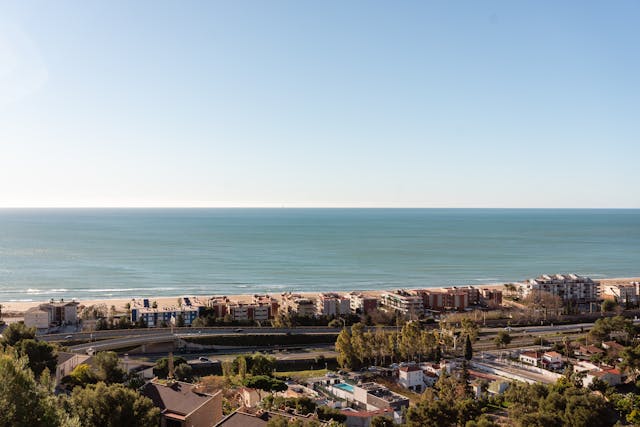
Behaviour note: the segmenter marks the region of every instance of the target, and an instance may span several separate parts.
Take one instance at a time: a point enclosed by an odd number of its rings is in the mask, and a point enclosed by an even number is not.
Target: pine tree
[[[471,336],[467,334],[463,349],[464,356],[465,360],[469,361],[471,360],[473,356],[473,352],[472,343],[470,337]]]

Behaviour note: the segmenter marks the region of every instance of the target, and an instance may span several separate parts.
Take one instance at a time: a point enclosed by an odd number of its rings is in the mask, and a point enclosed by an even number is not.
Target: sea
[[[290,291],[316,292],[451,286],[519,281],[545,273],[576,273],[594,278],[640,276],[640,210],[481,209],[272,209],[0,209],[0,301],[38,301],[53,298],[82,299],[271,293]]]

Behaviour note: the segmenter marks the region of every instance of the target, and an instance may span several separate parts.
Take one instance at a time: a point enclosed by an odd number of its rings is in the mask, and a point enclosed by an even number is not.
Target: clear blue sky
[[[0,1],[0,206],[294,206],[539,207],[640,207],[640,1],[416,1],[190,1],[47,1]]]

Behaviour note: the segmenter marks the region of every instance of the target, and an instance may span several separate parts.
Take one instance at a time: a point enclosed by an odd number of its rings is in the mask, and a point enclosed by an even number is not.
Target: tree
[[[316,410],[317,415],[320,420],[324,421],[328,421],[332,420],[340,423],[346,421],[346,416],[339,411],[333,408],[326,406],[319,406]]]
[[[76,386],[84,387],[89,384],[95,384],[98,380],[95,374],[90,366],[86,364],[80,364],[74,368],[70,374],[61,380],[62,384],[66,384],[72,388]]]
[[[384,416],[376,416],[371,419],[370,427],[394,427],[395,425],[392,419]]]
[[[471,340],[474,341],[476,340],[479,332],[479,328],[477,323],[469,317],[464,317],[461,321],[461,328],[463,333],[470,336]]]
[[[616,304],[613,300],[609,300],[607,299],[603,301],[601,305],[601,310],[603,313],[612,311],[615,309],[616,305]]]
[[[193,368],[187,363],[186,363],[178,365],[175,369],[175,378],[180,381],[191,382],[193,378]]]
[[[57,363],[57,354],[54,346],[44,341],[37,341],[33,339],[22,339],[17,343],[15,347],[19,354],[28,358],[28,364],[30,369],[32,370],[36,377],[39,377],[45,368],[51,372],[55,371]]]
[[[20,341],[26,339],[35,339],[36,329],[33,327],[29,328],[25,326],[24,322],[16,322],[10,324],[2,333],[3,343],[10,346],[14,346]]]
[[[414,321],[410,321],[405,323],[400,333],[398,346],[401,357],[405,360],[414,360],[419,352],[420,346],[420,339],[421,333],[419,323]]]
[[[168,357],[164,357],[157,360],[153,370],[154,375],[160,378],[167,378],[169,371],[168,361],[169,359]],[[174,369],[176,369],[179,365],[188,363],[185,359],[181,357],[174,357]]]
[[[103,381],[108,384],[119,383],[124,381],[125,372],[120,367],[119,359],[116,353],[111,351],[105,351],[99,352],[94,356],[94,363],[96,370],[96,377],[99,381]]]
[[[268,357],[258,353],[255,353],[251,358],[251,366],[249,370],[252,375],[272,375],[273,372],[276,366],[276,359],[271,356]]]
[[[511,341],[512,341],[512,337],[505,331],[499,331],[497,335],[494,339],[494,342],[498,348],[508,346]]]
[[[83,427],[116,427],[120,426],[139,427],[156,427],[159,423],[160,410],[154,406],[152,401],[137,392],[119,384],[107,385],[101,382],[94,385],[89,385],[84,388],[76,387],[70,396],[64,399],[64,405],[67,411],[79,419]]]
[[[246,378],[242,383],[247,387],[259,389],[266,391],[283,391],[287,390],[287,386],[285,382],[280,380],[263,375],[256,376],[250,376]]]
[[[0,426],[25,426],[44,427],[60,425],[66,416],[57,407],[55,399],[48,389],[37,383],[32,371],[28,367],[27,357],[20,357],[14,350],[0,351]]]
[[[185,327],[185,321],[184,317],[182,313],[179,313],[176,319],[176,326],[179,327]]]
[[[356,366],[357,362],[357,358],[355,354],[354,349],[351,343],[351,335],[348,329],[344,328],[339,334],[336,341],[335,349],[338,354],[337,359],[339,365],[344,368],[352,368]]]
[[[473,355],[473,350],[471,340],[469,335],[467,333],[466,338],[466,339],[464,343],[463,352],[465,360],[469,361],[472,359]]]

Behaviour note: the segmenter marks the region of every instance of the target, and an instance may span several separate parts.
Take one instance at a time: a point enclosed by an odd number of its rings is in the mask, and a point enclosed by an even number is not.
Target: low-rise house
[[[345,423],[347,427],[370,427],[372,418],[381,416],[388,418],[393,421],[394,419],[394,412],[390,409],[384,409],[369,411],[361,410],[359,411],[352,408],[345,408],[340,411],[346,418]]]
[[[416,366],[406,366],[399,368],[398,384],[407,389],[420,393],[424,391],[425,385],[424,375],[423,370]]]
[[[504,393],[511,383],[509,381],[503,380],[495,380],[490,382],[488,388],[488,392],[492,394],[500,394]]]
[[[562,355],[555,351],[545,352],[542,356],[541,363],[544,368],[551,369],[560,369],[563,365]]]
[[[576,351],[574,352],[578,356],[584,356],[589,357],[596,354],[603,354],[604,352],[605,351],[593,345],[580,345]]]
[[[611,386],[615,386],[621,384],[622,380],[621,372],[617,369],[613,368],[607,369],[598,369],[590,371],[587,373],[583,381],[583,386],[587,387],[597,378],[607,384]]]
[[[78,366],[82,364],[90,364],[93,357],[85,354],[65,352],[58,352],[55,376],[55,382],[56,386],[59,386],[63,378],[68,375]]]
[[[246,408],[240,408],[227,416],[216,424],[215,427],[266,427],[270,421],[280,418],[284,418],[288,421],[298,420],[304,422],[314,418],[312,414],[305,416],[278,411],[273,411],[253,410]],[[320,422],[320,425],[325,425],[325,422]]]
[[[612,355],[616,356],[626,348],[622,345],[614,341],[605,341],[607,342],[602,342],[602,347],[610,352]]]
[[[437,381],[439,377],[434,373],[427,370],[423,370],[423,376],[424,382],[426,387],[433,387]]]
[[[404,408],[408,408],[409,404],[409,399],[403,396],[393,392],[387,388],[377,383],[370,382],[356,385],[353,386],[353,394],[355,401],[360,408],[368,410],[386,409],[389,408],[396,412],[401,412]]]
[[[141,389],[141,394],[151,399],[156,407],[161,409],[161,427],[212,427],[222,420],[222,392],[218,390],[215,394],[201,393],[196,385],[177,381],[167,381],[153,380],[144,385]]]
[[[537,352],[527,351],[522,353],[519,356],[519,360],[524,363],[534,366],[539,366],[541,359],[541,354]]]
[[[244,387],[239,390],[239,397],[241,405],[242,406],[249,408],[257,407],[261,402],[269,393],[262,390],[251,388]]]

